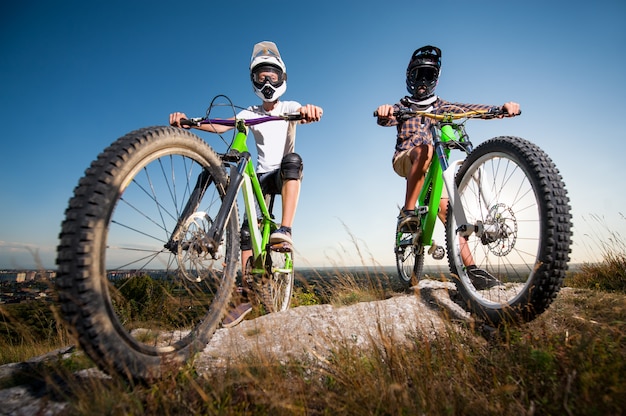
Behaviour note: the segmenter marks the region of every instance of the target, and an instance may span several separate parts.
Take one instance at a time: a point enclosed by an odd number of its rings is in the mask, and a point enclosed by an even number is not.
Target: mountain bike
[[[116,372],[130,379],[148,380],[160,377],[169,367],[177,368],[204,349],[223,318],[235,288],[240,246],[238,196],[241,192],[250,231],[253,253],[241,277],[251,276],[252,289],[268,313],[289,308],[294,279],[292,250],[284,244],[270,246],[269,235],[278,228],[272,217],[273,196],[263,195],[247,146],[248,126],[272,121],[295,122],[301,119],[301,115],[267,116],[251,119],[210,119],[211,104],[205,117],[185,121],[191,125],[210,123],[234,126],[233,139],[225,153],[218,153],[202,139],[186,129],[171,127],[149,127],[131,132],[115,141],[93,161],[76,188],[65,213],[58,249],[56,285],[62,312],[83,349],[103,370]]]
[[[436,113],[402,110],[393,114],[399,119],[421,116],[437,120],[431,130],[435,153],[420,194],[415,214],[399,221],[395,233],[395,258],[400,281],[407,287],[415,285],[423,276],[425,256],[429,254],[438,261],[447,254],[450,272],[464,307],[477,316],[495,325],[505,322],[530,321],[547,309],[560,290],[567,268],[571,243],[571,217],[569,200],[561,175],[548,155],[536,145],[519,137],[503,136],[492,138],[474,148],[466,131],[466,122],[470,119],[491,119],[504,114],[502,108],[480,111],[456,108],[452,111]],[[445,227],[446,248],[436,244],[432,238],[444,188],[448,199]],[[475,283],[468,269],[472,258],[474,265],[486,272],[497,284],[484,287]],[[465,160],[449,161],[452,149],[465,153]]]

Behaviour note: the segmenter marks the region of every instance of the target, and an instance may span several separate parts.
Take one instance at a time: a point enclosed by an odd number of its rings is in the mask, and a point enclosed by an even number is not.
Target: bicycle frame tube
[[[253,255],[255,259],[263,252],[262,247],[266,246],[269,240],[270,230],[269,223],[271,222],[270,215],[265,203],[257,176],[253,171],[251,175],[247,170],[244,174],[243,189],[243,194],[246,214],[248,221],[251,238]],[[258,219],[256,207],[259,207],[261,214],[260,224],[257,227],[257,222],[253,222]]]
[[[464,210],[463,206],[460,201],[460,197],[455,182],[455,177],[457,169],[463,162],[463,160],[458,160],[449,165],[447,158],[447,156],[443,164],[445,163],[442,175],[443,180],[445,184],[448,195],[450,208],[451,209],[459,231],[464,236],[468,236],[474,229],[474,227],[467,223],[467,219]],[[449,125],[443,125],[441,129],[443,138],[442,141],[445,142],[449,141],[453,137],[455,137],[455,130]],[[460,134],[465,137],[467,137],[463,129]],[[468,151],[471,151],[471,145],[468,144]],[[479,185],[479,189],[483,189],[480,185],[480,179],[478,178]],[[440,162],[442,159],[440,156]]]
[[[437,217],[443,186],[442,187],[441,176],[442,170],[440,164],[434,161],[433,162],[427,173],[424,184],[419,196],[419,205],[424,207],[426,198],[430,193],[430,198],[428,204],[428,211],[422,221],[422,232],[421,236],[422,244],[427,245],[432,245],[432,237]]]
[[[445,124],[440,128],[434,125],[431,131],[433,139],[433,143],[436,159],[432,161],[431,165],[426,175],[425,181],[419,196],[419,205],[423,206],[428,195],[430,194],[430,198],[428,204],[428,211],[422,222],[422,229],[421,240],[423,245],[428,246],[432,245],[432,237],[438,214],[444,182],[443,172],[448,169],[448,160],[450,151],[443,144],[456,138],[453,128],[449,125]],[[452,193],[446,181],[446,187],[449,195]]]
[[[257,259],[269,241],[271,217],[265,201],[261,186],[255,171],[252,161],[248,159],[242,171],[243,179],[243,194],[246,213],[248,220],[252,243],[253,257]],[[236,123],[237,132],[233,141],[231,148],[242,153],[248,154],[247,139],[247,134],[248,130],[243,121],[241,120]],[[261,222],[259,227],[255,221],[258,217],[256,207],[260,208]]]

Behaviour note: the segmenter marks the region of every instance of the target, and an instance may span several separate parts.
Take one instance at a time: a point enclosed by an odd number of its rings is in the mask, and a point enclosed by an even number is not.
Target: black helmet
[[[406,71],[406,82],[407,90],[414,98],[423,99],[431,97],[434,93],[435,88],[437,84],[441,66],[441,50],[436,47],[428,45],[418,49],[413,53]],[[420,86],[425,86],[426,92],[420,95],[416,90]]]

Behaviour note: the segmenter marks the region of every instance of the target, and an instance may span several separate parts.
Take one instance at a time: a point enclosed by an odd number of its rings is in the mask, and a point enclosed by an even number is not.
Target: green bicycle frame
[[[436,160],[433,160],[430,167],[427,172],[424,184],[418,198],[419,206],[425,206],[428,199],[428,211],[422,219],[421,224],[421,242],[424,246],[428,246],[432,245],[432,237],[436,222],[444,184],[443,173],[448,167],[448,162],[450,150],[443,145],[448,142],[457,139],[457,135],[454,128],[448,124],[443,124],[440,129],[436,126],[432,126],[433,143],[436,155]]]
[[[254,261],[252,273],[257,274],[264,272],[265,257],[267,253],[265,249],[268,246],[270,234],[278,228],[273,220],[262,191],[261,186],[252,161],[248,157],[243,173],[243,194],[245,206],[245,210],[248,220],[252,244],[252,248]],[[249,154],[247,143],[248,128],[245,124],[244,120],[237,120],[236,127],[237,132],[231,146],[232,149],[244,154]],[[259,220],[255,206],[255,200],[258,205],[261,217]],[[292,268],[290,255],[289,262],[286,266]],[[258,219],[258,227],[252,222],[256,219]]]

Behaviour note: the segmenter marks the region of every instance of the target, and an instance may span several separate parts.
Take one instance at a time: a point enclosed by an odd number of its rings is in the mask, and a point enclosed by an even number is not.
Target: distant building
[[[22,283],[34,281],[39,280],[50,280],[56,278],[56,271],[52,270],[0,270],[0,282],[11,282]]]

